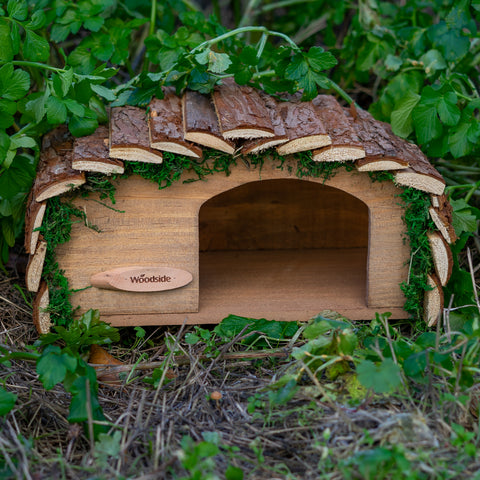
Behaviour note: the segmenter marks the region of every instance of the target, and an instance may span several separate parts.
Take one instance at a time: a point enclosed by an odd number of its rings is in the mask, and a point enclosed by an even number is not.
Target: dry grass
[[[202,348],[188,345],[183,341],[186,329],[148,329],[145,341],[132,350],[133,330],[122,331],[122,343],[114,347],[113,353],[124,362],[131,365],[148,355],[148,362],[154,362],[166,354],[165,335],[177,340],[184,362],[172,362],[167,373],[170,381],[156,390],[143,381],[152,372],[147,369],[124,373],[121,387],[101,384],[99,393],[100,401],[111,427],[111,437],[117,440],[112,450],[104,452],[104,446],[89,442],[82,428],[68,423],[69,396],[60,385],[47,392],[38,381],[34,363],[16,362],[10,367],[0,366],[0,376],[5,387],[19,396],[15,409],[0,421],[0,478],[53,479],[109,478],[154,479],[181,478],[223,478],[228,465],[238,466],[244,473],[244,478],[275,479],[408,478],[399,476],[402,467],[393,461],[390,473],[377,472],[370,477],[355,474],[360,466],[369,462],[360,455],[362,451],[379,453],[384,446],[417,473],[412,478],[461,478],[473,478],[480,466],[476,456],[462,454],[462,445],[453,445],[451,421],[475,431],[476,412],[456,401],[438,403],[439,392],[420,390],[408,397],[368,397],[361,402],[353,403],[342,379],[335,384],[336,394],[327,398],[307,379],[293,400],[282,406],[268,405],[259,394],[275,381],[291,360],[283,358],[237,359],[228,358],[231,348],[218,358],[201,360]],[[0,275],[0,343],[19,350],[32,343],[38,338],[31,321],[30,309],[16,284],[23,284],[15,275]],[[182,459],[195,457],[182,440],[189,435],[197,446],[206,431],[220,434],[221,452],[212,460],[197,458],[197,466],[204,476],[194,477],[194,470],[182,466]],[[221,400],[210,400],[213,391],[221,392]],[[256,409],[249,411],[253,398],[259,402]],[[4,470],[11,470],[11,476],[2,476],[2,457]]]

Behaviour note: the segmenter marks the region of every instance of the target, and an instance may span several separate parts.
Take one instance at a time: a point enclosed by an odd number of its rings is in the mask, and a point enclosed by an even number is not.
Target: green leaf
[[[15,243],[15,232],[13,222],[13,221],[10,217],[5,219],[1,222],[2,230],[2,234],[4,239],[9,247],[13,247]]]
[[[14,52],[11,35],[10,26],[4,18],[0,18],[0,46],[1,44],[0,53],[0,62],[8,62],[12,61],[14,56]]]
[[[28,13],[28,5],[26,0],[9,0],[7,6],[7,11],[10,17],[20,21],[25,21],[27,17]]]
[[[63,101],[56,97],[50,96],[46,103],[46,109],[47,119],[48,123],[55,125],[65,123],[67,118],[67,108],[63,102]]]
[[[412,114],[413,110],[420,100],[420,96],[412,91],[408,91],[404,98],[396,104],[395,109],[391,115],[391,125],[394,133],[404,138],[407,138],[413,130],[413,123]]]
[[[74,73],[72,68],[67,68],[66,71],[58,73],[61,83],[61,88],[63,96],[66,96],[71,86],[73,81],[73,77]]]
[[[254,66],[258,65],[260,59],[257,56],[257,52],[256,48],[250,45],[246,45],[242,50],[238,58],[241,64],[252,66]]]
[[[108,88],[101,85],[91,84],[91,89],[100,96],[106,99],[107,101],[112,102],[116,100],[116,97],[114,93],[109,89]]]
[[[37,143],[36,142],[33,138],[23,135],[19,137],[13,136],[11,138],[11,147],[12,149],[23,148],[28,148],[32,149],[37,147]]]
[[[45,39],[29,29],[26,29],[25,40],[23,46],[23,51],[24,57],[28,60],[38,62],[47,62],[50,56],[50,48],[48,43]]]
[[[453,126],[457,124],[460,119],[461,115],[460,110],[457,105],[457,95],[453,92],[448,92],[440,98],[437,104],[437,110],[441,121],[445,124],[449,126]]]
[[[324,52],[323,48],[314,46],[315,47],[311,47],[305,57],[309,65],[314,71],[318,72],[329,69],[333,67],[338,63],[335,57],[329,52]]]
[[[472,213],[472,208],[463,198],[458,200],[451,199],[450,203],[453,209],[452,216],[452,224],[455,230],[455,233],[460,237],[464,232],[471,233],[475,232],[477,229],[477,216]]]
[[[77,116],[82,118],[85,114],[85,107],[79,103],[75,100],[71,99],[66,99],[65,98],[64,103],[67,108],[72,114]]]
[[[48,345],[45,349],[40,358],[38,359],[36,368],[39,378],[46,390],[50,390],[57,384],[64,380],[68,371],[73,372],[77,366],[77,358],[65,353],[61,353],[60,347],[51,345]]]
[[[201,65],[205,65],[209,63],[209,55],[212,51],[210,49],[206,49],[204,50],[203,50],[199,53],[195,55],[195,60]],[[172,65],[177,62],[178,57],[176,54],[175,59],[175,60],[172,64]]]
[[[226,468],[225,475],[226,480],[243,480],[244,478],[244,474],[242,469],[241,468],[230,465]]]
[[[30,75],[26,71],[19,69],[15,69],[9,81],[9,85],[5,85],[2,80],[2,90],[0,94],[3,98],[10,100],[18,100],[26,95],[30,87]]]
[[[470,141],[468,133],[469,133],[471,126],[471,122],[462,120],[457,126],[453,127],[449,134],[448,139],[448,145],[453,156],[457,158],[465,156],[472,152],[473,148],[473,142]]]
[[[2,387],[0,387],[0,416],[4,416],[12,410],[15,405],[17,399],[17,395],[7,391]]]
[[[76,137],[79,137],[91,134],[97,129],[98,123],[97,119],[88,118],[84,117],[79,117],[74,116],[70,120],[68,124],[69,131]]]
[[[41,9],[39,9],[34,12],[31,17],[30,21],[26,26],[26,28],[28,28],[32,30],[36,30],[41,28],[45,25],[46,21],[46,17],[45,12]]]
[[[302,53],[298,53],[294,55],[285,71],[285,75],[287,79],[298,81],[302,79],[307,73],[309,69],[307,61],[304,59],[304,55]]]
[[[229,55],[223,53],[219,53],[212,51],[209,54],[209,70],[215,73],[221,73],[225,72],[232,63],[230,59]]]
[[[190,332],[185,335],[185,340],[187,344],[193,345],[199,342],[201,339],[199,336],[193,333]]]
[[[95,17],[88,18],[83,24],[84,28],[93,32],[97,32],[100,30],[104,23],[104,18],[103,18],[99,16],[95,16]]]
[[[10,34],[12,43],[12,48],[14,55],[18,54],[20,50],[20,45],[21,41],[19,27],[17,23],[13,22],[12,22],[11,26],[11,30]]]
[[[31,113],[36,123],[40,123],[44,116],[46,112],[45,105],[45,98],[43,95],[27,102],[26,107],[27,112]]]
[[[399,70],[403,63],[403,61],[400,57],[392,55],[393,54],[388,54],[386,59],[385,62],[385,67],[386,67],[388,71],[392,71],[394,72]]]
[[[377,365],[369,360],[364,360],[359,363],[356,370],[358,379],[363,386],[376,392],[377,393],[392,393],[402,384],[401,375],[401,369],[392,359],[386,358]]]
[[[442,133],[443,129],[437,114],[437,110],[435,104],[428,103],[424,102],[422,96],[422,100],[413,108],[412,115],[418,142],[421,144],[425,144],[434,139],[439,137]]]
[[[431,49],[420,57],[419,61],[424,64],[426,74],[429,75],[434,74],[438,70],[442,70],[447,68],[447,64],[444,59],[440,51],[435,49]]]

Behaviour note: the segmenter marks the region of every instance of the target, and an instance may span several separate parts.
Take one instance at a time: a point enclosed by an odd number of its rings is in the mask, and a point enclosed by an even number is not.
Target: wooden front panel
[[[102,315],[139,315],[138,325],[142,323],[141,316],[147,314],[186,312],[198,311],[198,262],[197,217],[196,207],[178,198],[170,198],[153,183],[138,177],[131,177],[118,182],[115,208],[124,212],[117,212],[91,199],[77,198],[74,203],[86,212],[88,222],[100,228],[100,234],[79,223],[73,225],[70,241],[57,249],[59,264],[64,271],[73,289],[81,289],[90,286],[90,277],[94,274],[120,267],[141,266],[158,266],[179,268],[191,273],[194,279],[186,286],[168,291],[146,292],[129,292],[109,290],[93,287],[72,295],[72,304],[81,306],[82,311],[91,308],[99,309]]]

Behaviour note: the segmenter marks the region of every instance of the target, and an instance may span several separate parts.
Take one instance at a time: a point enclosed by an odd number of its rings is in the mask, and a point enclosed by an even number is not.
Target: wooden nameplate
[[[185,270],[171,267],[152,267],[132,266],[130,267],[122,267],[99,273],[92,275],[91,280],[91,286],[99,288],[113,290],[119,290],[135,292],[153,292],[171,290],[182,287],[190,283],[193,278],[191,273]]]

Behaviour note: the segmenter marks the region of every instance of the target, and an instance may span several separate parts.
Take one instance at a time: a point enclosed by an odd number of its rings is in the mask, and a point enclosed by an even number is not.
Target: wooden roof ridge
[[[316,109],[332,141],[331,145],[325,146],[319,149],[313,151],[313,160],[318,161],[351,161],[360,159],[365,157],[366,153],[362,142],[349,119],[345,114],[342,107],[334,97],[330,95],[318,95],[312,102]]]
[[[162,163],[163,157],[160,151],[151,148],[149,130],[145,110],[141,108],[132,106],[123,106],[121,107],[113,107],[110,111],[109,136],[109,154],[111,158],[149,163]]]
[[[197,158],[202,158],[202,149],[196,145],[186,140],[184,133],[184,126],[182,102],[182,98],[175,94],[175,90],[171,87],[167,87],[163,89],[164,95],[163,99],[153,98],[149,105],[149,113],[148,120],[150,140],[150,146],[155,149],[179,154]]]

